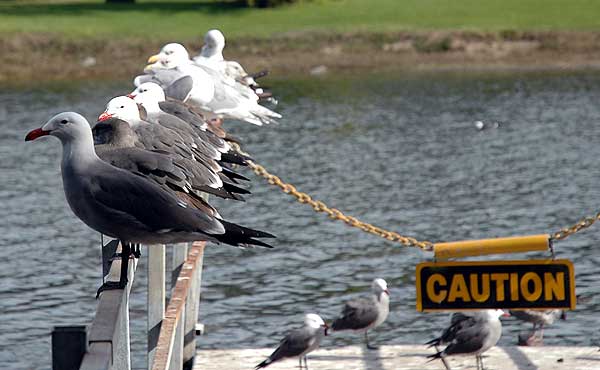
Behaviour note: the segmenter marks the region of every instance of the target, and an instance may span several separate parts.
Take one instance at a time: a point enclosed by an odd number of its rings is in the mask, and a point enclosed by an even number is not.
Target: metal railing
[[[148,362],[148,369],[157,370],[178,370],[192,368],[195,351],[195,336],[203,330],[197,322],[204,250],[205,242],[195,242],[191,246],[179,245],[173,248],[171,297],[165,310],[166,292],[166,253],[164,245],[153,245],[146,249],[148,254],[147,348]],[[132,258],[129,262],[129,275],[126,289],[104,291],[100,296],[95,316],[88,330],[84,327],[56,327],[52,334],[53,370],[131,370],[129,318],[129,301],[138,261]],[[121,261],[119,259],[105,264],[103,269],[107,281],[119,281]],[[117,245],[114,241],[103,249],[104,260],[113,255]]]

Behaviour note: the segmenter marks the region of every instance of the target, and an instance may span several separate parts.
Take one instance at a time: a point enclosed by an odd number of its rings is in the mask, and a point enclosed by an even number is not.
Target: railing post
[[[53,328],[52,335],[52,370],[78,370],[87,349],[86,326],[59,326]]]
[[[201,285],[204,246],[200,246],[200,252],[195,263],[195,268],[190,285],[188,296],[186,301],[185,312],[184,344],[183,363],[184,369],[189,370],[193,368],[193,362],[196,351],[196,327],[198,316],[199,305]],[[197,244],[193,246],[197,248]]]
[[[177,323],[176,327],[171,358],[169,366],[169,370],[181,370],[183,367],[183,356],[184,334],[185,310]],[[172,281],[172,288],[175,287],[183,265],[187,257],[187,244],[180,244],[173,247],[173,267],[171,283]]]
[[[165,311],[166,285],[165,272],[166,260],[165,245],[152,245],[147,247],[148,253],[148,281],[147,304],[147,351],[148,369],[152,368],[155,350],[157,344],[161,326]]]

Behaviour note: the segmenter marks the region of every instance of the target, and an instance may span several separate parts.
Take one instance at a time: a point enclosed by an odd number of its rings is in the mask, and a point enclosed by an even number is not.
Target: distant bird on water
[[[499,319],[500,316],[507,315],[503,310],[498,309],[494,310],[489,310],[475,311],[460,313],[454,313],[451,318],[451,325],[445,329],[441,336],[425,343],[430,346],[435,346],[436,350],[438,346],[447,345],[445,349],[439,351],[433,355],[427,356],[432,360],[441,359],[448,370],[450,369],[444,359],[446,356],[471,354],[476,356],[477,365],[477,369],[483,369],[483,363],[481,355],[488,350],[496,345],[502,334],[502,325]]]
[[[365,333],[365,341],[368,349],[377,349],[378,347],[370,345],[368,337],[368,331],[382,324],[386,319],[389,313],[389,293],[386,281],[379,278],[372,281],[372,295],[352,300],[346,303],[342,311],[341,316],[334,321],[331,326],[334,331],[351,330]]]
[[[307,354],[317,349],[323,336],[327,334],[328,327],[320,316],[316,314],[306,314],[304,320],[304,327],[289,332],[281,341],[278,348],[265,360],[256,366],[255,369],[259,369],[264,368],[275,362],[279,361],[286,358],[295,357],[299,357],[299,367],[303,369],[302,360],[304,358],[304,368],[308,370],[307,359]]]

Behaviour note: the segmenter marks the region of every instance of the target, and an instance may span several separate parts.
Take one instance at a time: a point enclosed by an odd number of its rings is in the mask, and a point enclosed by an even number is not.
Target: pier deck
[[[440,360],[427,363],[426,356],[433,353],[433,349],[429,349],[422,345],[394,345],[382,346],[379,350],[370,351],[361,346],[353,346],[319,349],[308,356],[308,365],[311,370],[409,370],[445,369]],[[524,347],[510,346],[508,347],[496,347],[487,352],[484,358],[484,365],[487,370],[587,370],[600,369],[600,352],[597,347]],[[236,370],[241,369],[250,370],[272,352],[272,348],[221,350],[199,350],[196,355],[194,370]],[[453,357],[448,360],[452,369],[476,369],[475,357]],[[298,368],[298,361],[293,358],[268,366],[269,370],[294,370]]]

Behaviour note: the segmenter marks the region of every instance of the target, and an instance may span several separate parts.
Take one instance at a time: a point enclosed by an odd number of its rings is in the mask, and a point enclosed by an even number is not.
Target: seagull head
[[[88,121],[80,114],[73,112],[64,112],[54,116],[49,120],[40,128],[31,131],[25,136],[25,141],[32,141],[42,136],[51,135],[60,139],[62,143],[88,136],[91,138],[91,130]]]
[[[176,43],[169,43],[162,47],[162,48],[158,54],[151,56],[148,60],[148,65],[145,70],[149,69],[160,68],[169,69],[174,68],[188,61],[189,61],[189,54],[183,45]]]
[[[491,318],[496,319],[502,317],[510,317],[510,313],[501,309],[494,309],[492,310],[487,310],[488,314]]]
[[[378,278],[373,280],[372,285],[372,289],[374,293],[378,296],[382,293],[386,293],[389,297],[389,292],[388,288],[387,283],[384,279]]]
[[[207,58],[218,58],[221,60],[223,59],[222,52],[225,46],[225,38],[222,32],[216,29],[211,29],[205,34],[204,39],[204,44],[201,50],[200,56]]]
[[[109,101],[104,112],[98,117],[98,121],[102,122],[110,118],[118,118],[125,121],[134,121],[140,120],[140,116],[139,109],[136,102],[129,97],[125,96],[121,96],[113,98]]]
[[[165,94],[162,88],[157,84],[153,82],[147,82],[140,85],[126,96],[134,100],[137,104],[141,104],[145,108],[148,113],[160,111],[159,103],[165,101]]]
[[[327,332],[328,326],[324,321],[319,315],[312,313],[310,313],[305,315],[304,321],[305,325],[313,329],[324,329],[325,333]]]

